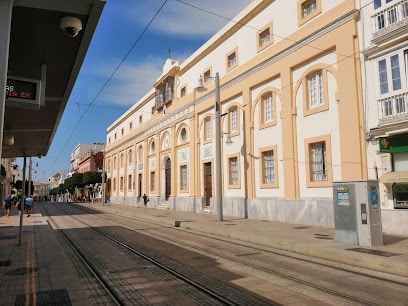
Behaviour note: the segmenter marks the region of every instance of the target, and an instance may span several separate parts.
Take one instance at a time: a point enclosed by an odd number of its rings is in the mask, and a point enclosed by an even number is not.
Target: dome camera
[[[75,17],[68,16],[66,17],[61,18],[60,23],[60,28],[70,37],[75,37],[82,29],[82,24],[81,20]]]

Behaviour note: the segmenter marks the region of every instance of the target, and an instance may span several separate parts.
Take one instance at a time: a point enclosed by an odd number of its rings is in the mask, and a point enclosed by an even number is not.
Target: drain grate
[[[380,256],[387,257],[389,257],[401,255],[401,254],[394,253],[381,251],[379,250],[374,250],[362,248],[349,248],[351,249],[346,249],[348,250],[363,253]]]
[[[298,227],[293,227],[293,229],[307,229],[311,227],[304,226],[300,226]]]
[[[17,237],[17,235],[6,235],[4,236],[0,236],[0,240],[12,239],[16,239]]]
[[[38,306],[52,305],[65,306],[72,306],[67,290],[65,289],[61,289],[59,290],[45,291],[34,293],[17,295],[16,298],[15,305],[18,306],[32,305],[33,299],[33,294],[35,294]],[[27,298],[29,299],[27,302]]]
[[[10,266],[11,262],[10,260],[5,260],[7,261],[0,261],[0,267]]]
[[[6,273],[6,275],[10,275],[14,276],[25,275],[33,273],[38,271],[38,269],[36,268],[19,268],[17,269],[11,270]]]

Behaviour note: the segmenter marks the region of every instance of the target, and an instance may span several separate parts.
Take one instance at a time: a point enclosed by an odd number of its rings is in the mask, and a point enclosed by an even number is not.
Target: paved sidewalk
[[[80,279],[72,261],[54,231],[47,222],[47,217],[42,216],[38,211],[39,204],[35,204],[32,213],[29,219],[24,213],[21,231],[21,243],[19,244],[20,217],[16,208],[12,210],[12,214],[8,219],[4,214],[4,209],[1,209],[0,226],[0,306],[11,305],[90,305],[88,290],[82,285],[84,280]]]
[[[400,276],[408,277],[408,236],[383,235],[384,246],[366,246],[341,243],[334,240],[334,228],[321,227],[304,225],[246,219],[225,216],[221,222],[216,221],[216,216],[203,213],[192,213],[141,207],[127,205],[92,203],[87,204],[83,203],[82,205],[112,213],[125,215],[161,224],[189,229],[272,247],[296,253],[376,271]]]

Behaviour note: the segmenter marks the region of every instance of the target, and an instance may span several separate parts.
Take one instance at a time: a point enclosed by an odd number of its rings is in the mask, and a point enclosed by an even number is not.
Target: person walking
[[[10,193],[4,200],[4,205],[6,212],[6,216],[9,217],[10,215],[10,211],[12,204],[12,199]]]
[[[149,199],[145,193],[142,198],[143,198],[145,210],[147,207],[147,203],[149,200]]]
[[[21,191],[18,191],[17,195],[14,199],[14,206],[19,210],[19,214],[21,214],[21,204],[22,200]]]
[[[27,217],[30,217],[30,215],[32,207],[34,201],[32,197],[30,196],[28,196],[25,200],[26,209],[27,215]]]

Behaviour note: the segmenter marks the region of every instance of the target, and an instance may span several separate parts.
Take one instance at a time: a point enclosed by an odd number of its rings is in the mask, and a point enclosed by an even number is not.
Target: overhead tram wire
[[[116,67],[95,96],[88,105],[83,113],[80,117],[77,123],[73,128],[70,135],[67,139],[64,145],[52,164],[51,163],[50,170],[54,166],[56,162],[60,157],[62,153],[65,149],[68,143],[71,139],[73,135],[76,131],[83,118],[88,111],[105,88],[112,79],[113,77],[127,58],[150,27],[151,25],[163,8],[168,1],[169,0],[164,0],[162,4],[151,19],[142,32],[138,37],[131,47],[124,56]]]

